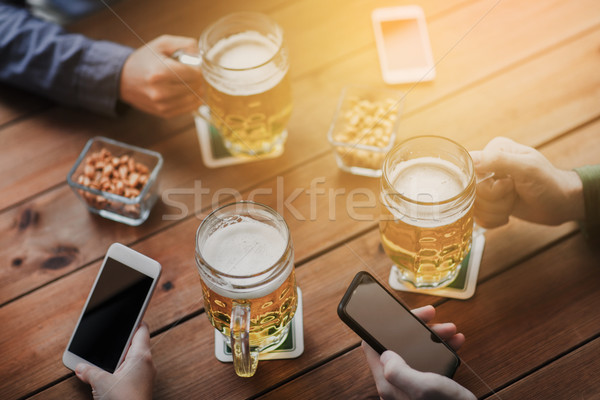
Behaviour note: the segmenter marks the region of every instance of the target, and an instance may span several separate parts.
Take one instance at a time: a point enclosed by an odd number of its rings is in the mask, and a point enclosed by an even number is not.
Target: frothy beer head
[[[398,193],[412,200],[425,203],[433,203],[448,200],[460,194],[466,187],[468,183],[467,178],[464,174],[457,166],[450,162],[439,158],[429,157],[422,157],[401,162],[397,165],[392,174],[392,185]]]
[[[215,79],[208,73],[205,77],[214,88],[226,94],[237,96],[247,96],[265,92],[274,87],[282,80],[287,71],[287,67],[281,68],[272,60],[282,46],[256,31],[245,31],[221,39],[208,50],[206,57],[210,62],[222,68],[220,79]]]
[[[400,162],[393,168],[388,178],[395,192],[409,200],[393,206],[388,207],[395,218],[402,219],[405,223],[422,227],[432,227],[446,225],[455,221],[462,217],[469,210],[459,208],[453,213],[444,212],[444,203],[460,195],[469,184],[469,178],[458,166],[444,159],[426,156]]]
[[[268,270],[280,260],[287,248],[287,239],[281,232],[271,225],[243,216],[237,216],[236,222],[225,225],[218,229],[207,238],[201,249],[202,256],[207,263],[219,273],[229,275],[223,284],[218,284],[207,280],[205,283],[213,290],[223,296],[236,299],[258,298],[266,295],[277,289],[290,273],[283,274],[277,279],[270,281],[264,285],[259,284],[265,278],[261,276],[252,277]],[[249,290],[233,288],[240,285],[259,285]]]

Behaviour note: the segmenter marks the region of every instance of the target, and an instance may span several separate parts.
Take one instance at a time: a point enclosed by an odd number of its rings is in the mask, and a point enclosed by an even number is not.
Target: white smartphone
[[[382,75],[385,82],[391,84],[427,81],[435,79],[435,67],[424,14],[422,8],[418,6],[401,6],[399,7],[379,8],[372,11],[372,20]]]
[[[109,248],[63,356],[63,364],[72,371],[81,362],[94,365],[111,373],[115,371],[123,360],[134,333],[141,321],[161,273],[161,265],[156,261],[130,248],[115,242]]]

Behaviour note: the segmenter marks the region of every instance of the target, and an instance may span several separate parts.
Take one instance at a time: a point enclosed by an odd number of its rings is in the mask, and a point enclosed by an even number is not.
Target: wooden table
[[[73,31],[138,47],[141,42],[131,31],[146,41],[164,33],[195,36],[210,22],[232,11],[252,10],[266,13],[283,26],[290,50],[294,106],[285,153],[277,159],[212,170],[203,165],[191,116],[162,120],[133,111],[115,120],[56,105],[3,84],[0,90],[0,398],[87,398],[91,391],[60,363],[62,354],[108,245],[117,240],[161,262],[164,273],[145,317],[151,328],[153,357],[158,370],[155,398],[208,398],[337,399],[378,397],[357,336],[336,317],[336,305],[356,271],[367,269],[385,281],[391,264],[379,245],[376,207],[357,208],[353,214],[346,209],[347,198],[369,202],[353,190],[378,192],[378,179],[348,175],[338,169],[325,136],[341,89],[346,83],[382,84],[370,19],[371,9],[405,2],[386,0],[227,1],[223,2],[128,0],[113,7],[116,15],[107,10],[69,27]],[[596,0],[561,1],[481,0],[418,1],[425,11],[437,70],[434,82],[397,86],[407,93],[399,137],[430,133],[451,137],[469,149],[480,149],[493,137],[503,135],[539,149],[556,165],[566,168],[600,162],[600,3]],[[434,303],[438,311],[437,321],[454,321],[468,339],[459,353],[464,361],[454,379],[482,398],[523,399],[600,398],[600,338],[600,251],[587,243],[574,222],[551,228],[515,220],[488,233],[475,297],[465,301],[397,293],[411,307]],[[225,187],[280,209],[290,226],[296,251],[297,280],[304,293],[305,354],[294,360],[261,362],[255,378],[236,378],[232,366],[215,360],[212,328],[204,314],[199,280],[194,261],[194,231],[216,202],[229,202],[231,195],[214,196]],[[165,158],[162,191],[172,193],[156,205],[148,221],[139,227],[130,227],[90,214],[66,185],[66,175],[86,141],[99,134],[159,151]],[[326,194],[309,196],[310,183]],[[192,194],[199,183],[211,193]]]

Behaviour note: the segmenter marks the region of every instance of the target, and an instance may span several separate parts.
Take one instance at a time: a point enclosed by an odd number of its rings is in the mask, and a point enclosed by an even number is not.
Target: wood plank
[[[52,108],[34,117],[12,125],[0,131],[0,146],[2,153],[0,160],[0,189],[3,194],[0,198],[0,210],[59,184],[66,185],[66,176],[88,139],[95,136],[104,136],[145,147],[191,124],[190,116],[165,120],[149,116],[133,110],[124,117],[117,119],[110,119],[71,109]]]
[[[265,202],[283,211],[291,226],[299,260],[310,257],[363,230],[375,228],[375,224],[369,221],[378,215],[378,209],[357,209],[354,215],[347,212],[348,195],[353,191],[367,189],[376,195],[378,188],[377,180],[355,177],[338,171],[331,155],[317,159],[300,169],[284,175],[281,180],[270,179],[253,188],[261,177],[268,176],[270,170],[276,170],[278,163],[287,161],[294,162],[294,152],[284,159],[250,164],[244,168],[246,173],[256,179],[250,180],[234,167],[211,171],[205,168],[194,153],[195,139],[193,132],[186,132],[161,142],[158,148],[166,159],[163,177],[163,193],[172,188],[182,188],[194,193],[194,184],[189,182],[189,173],[195,175],[202,187],[212,189],[208,195],[169,195],[166,200],[179,202],[186,208],[185,215],[211,205],[216,192],[226,180],[231,188],[239,188],[244,198]],[[62,187],[0,216],[0,304],[102,257],[108,245],[115,241],[132,243],[173,222],[170,218],[178,219],[179,209],[161,202],[155,207],[148,222],[140,227],[132,228],[89,214],[67,187]],[[600,163],[598,149],[600,145],[599,120],[542,148],[544,154],[557,165],[568,168],[587,163]],[[510,237],[522,229],[544,236],[540,247],[573,230],[575,226],[566,226],[550,232],[544,227],[521,223],[514,223],[500,229],[501,233],[489,232],[486,253],[495,252],[499,254],[522,255],[538,240],[527,235],[519,242],[494,239]],[[307,193],[312,181],[319,190],[325,191],[325,195],[317,195],[315,204]],[[51,258],[66,256],[59,268],[50,269],[44,267]],[[282,203],[298,189],[304,190],[291,204],[288,210]],[[178,233],[170,232],[181,240],[191,242],[193,234],[186,237]],[[198,223],[197,219],[184,232],[191,232]],[[330,212],[334,214],[335,230],[331,225]],[[32,223],[21,229],[27,216]],[[260,195],[260,191],[271,193],[272,197]],[[524,252],[511,250],[516,244]],[[314,213],[318,218],[304,222]],[[357,196],[356,201],[365,201],[365,197]],[[355,220],[353,216],[367,219],[367,221]],[[251,188],[255,190],[256,197],[251,197]],[[294,218],[297,211],[303,219]],[[277,198],[280,188],[283,194]],[[493,247],[489,242],[498,242]]]
[[[27,116],[28,117],[49,107],[50,107],[50,103],[34,95],[26,93],[20,90],[3,83],[4,84],[0,84],[0,130],[5,125],[16,120]]]
[[[136,119],[124,123],[120,120],[107,120],[103,118],[72,110],[59,110],[50,112],[51,123],[54,129],[48,129],[48,121],[44,118],[17,125],[6,132],[0,131],[0,145],[6,153],[0,164],[0,187],[7,195],[0,198],[0,210],[39,191],[64,182],[64,178],[86,140],[95,135],[101,135],[105,132],[113,132],[116,138],[126,138],[125,132],[151,131],[155,124],[164,126],[166,122],[135,114],[137,118],[143,119],[136,124]],[[223,15],[241,5],[236,3],[212,3],[208,5],[192,2],[179,8],[179,14],[174,15],[158,11],[165,6],[162,2],[155,1],[150,4],[144,3],[143,8],[136,2],[121,2],[115,9],[121,19],[142,36],[149,35],[149,39],[176,26],[178,30],[187,24],[192,29],[206,25],[217,15]],[[93,33],[94,26],[101,31],[94,37],[117,40],[118,35],[131,37],[136,40],[126,26],[109,11],[74,25],[73,30],[89,34]],[[314,59],[308,60],[304,57],[298,57],[293,63],[292,70],[297,69],[297,65],[305,65],[315,69],[327,64],[322,59],[323,49]],[[14,150],[13,144],[18,140],[23,140],[23,131],[27,131],[32,143],[26,147],[31,151],[25,156]],[[290,27],[288,32],[291,37],[303,37],[305,26],[314,19],[311,14],[304,13],[303,25]],[[267,11],[278,4],[268,0],[263,3],[252,3],[257,11]],[[311,157],[320,148],[315,145],[298,152],[305,160]],[[53,135],[54,132],[78,133],[76,138]],[[143,145],[145,140],[138,140],[139,134],[130,136],[136,144]],[[296,129],[294,118],[290,124],[290,131],[301,131],[307,128]],[[182,117],[176,120],[184,124],[190,124],[191,118]],[[297,10],[286,18],[297,21]],[[185,125],[175,124],[174,130],[180,129]],[[337,93],[332,95],[332,104],[336,101]],[[103,31],[110,36],[97,36]],[[291,139],[287,146],[296,146]],[[196,33],[181,33],[196,37]],[[83,121],[83,124],[73,124],[74,121]],[[158,16],[169,16],[164,18],[154,18]],[[302,125],[307,125],[302,117]],[[341,11],[347,9],[340,6]],[[331,118],[330,112],[326,118]]]
[[[468,365],[492,387],[511,380],[600,332],[600,317],[595,311],[600,305],[600,294],[594,288],[600,274],[596,261],[600,251],[588,248],[580,234],[529,260],[480,285],[474,298],[468,301],[449,301],[439,306],[436,321],[453,320],[467,337],[467,343],[460,352],[464,364]],[[212,328],[203,314],[154,338],[153,355],[159,372],[154,397],[179,398],[187,393],[201,393],[209,398],[248,397],[302,371],[306,371],[359,342],[358,337],[337,318],[335,307],[353,276],[359,269],[369,269],[382,279],[389,269],[389,261],[384,260],[377,264],[363,262],[375,251],[372,240],[360,238],[297,269],[298,284],[303,289],[305,304],[304,315],[311,318],[305,325],[305,353],[296,360],[262,362],[255,377],[250,381],[237,379],[231,365],[221,364],[212,357]],[[457,381],[480,396],[487,390],[463,365],[456,375]],[[428,296],[401,295],[411,308],[424,303]],[[69,384],[61,384],[47,390],[46,396],[62,397]],[[304,387],[313,383],[300,377],[289,384]],[[496,335],[497,329],[503,329],[506,334]],[[364,379],[370,391],[373,384]],[[547,332],[553,332],[552,338],[548,338]],[[572,273],[564,274],[566,268]]]
[[[311,13],[301,12],[302,8],[319,9],[315,4],[294,3],[292,8],[277,10],[289,36],[297,42],[295,52],[303,57],[292,58],[292,71],[298,71],[297,77],[308,71],[315,71],[294,84],[295,109],[290,125],[290,137],[299,137],[301,145],[310,142],[310,146],[302,146],[300,152],[306,154],[305,160],[328,147],[325,136],[341,87],[348,82],[357,81],[374,84],[380,82],[378,65],[369,24],[364,17],[373,6],[369,1],[354,7],[339,6],[339,17],[333,25],[327,25],[327,20],[319,20],[317,25]],[[550,7],[539,10],[540,3],[524,5],[517,1],[502,2],[502,8],[486,16],[486,23],[504,27],[467,36],[438,67],[440,75],[433,84],[422,85],[410,90],[405,109],[408,114],[488,76],[494,74],[515,62],[514,53],[525,59],[598,23],[598,14],[588,12],[595,2],[586,8],[581,3],[559,2]],[[60,141],[45,132],[36,132],[40,129],[46,130],[44,120],[38,125],[34,119],[33,124],[17,127],[12,132],[19,138],[23,137],[22,131],[35,132],[38,140],[48,140],[29,147],[32,152],[25,157],[29,160],[37,160],[23,165],[8,157],[0,170],[10,172],[5,176],[0,172],[0,182],[13,182],[16,178],[22,184],[5,188],[11,196],[0,199],[0,209],[4,208],[2,201],[11,204],[12,196],[30,197],[40,185],[46,188],[60,183],[70,164],[66,159],[70,158],[74,161],[82,145],[72,141],[62,148],[71,152],[58,154],[39,151],[48,148],[55,149]],[[453,26],[471,26],[491,4],[478,2],[459,12],[449,13],[447,2],[428,2],[423,5],[431,18],[430,25],[432,38],[448,38]],[[134,19],[134,29],[150,29],[150,33],[158,34],[173,26],[181,27],[187,23],[177,20],[158,18],[155,26],[149,16],[166,14],[162,12],[153,13],[153,7],[164,7],[158,2],[140,8],[138,2],[125,2],[126,11],[119,11],[127,21]],[[435,110],[423,113],[414,123],[409,118],[402,126],[403,135],[428,131],[453,136],[455,132],[425,123]],[[320,33],[335,28],[341,38],[350,38],[354,40],[341,40],[335,45],[306,47],[306,43],[313,43],[308,25]],[[105,127],[89,133],[90,126],[97,123],[93,120],[87,125],[72,126],[69,122],[53,120],[58,130],[76,131],[87,137],[105,132],[120,131],[120,127]],[[107,11],[99,20],[108,26],[82,22],[82,29],[106,29],[110,26],[109,32],[120,32],[115,24],[123,24]],[[197,21],[190,16],[211,14],[194,12],[199,5],[178,8],[180,14],[191,9],[181,21]],[[523,33],[523,40],[516,41],[521,47],[515,50],[515,41],[506,41],[505,31]],[[455,112],[459,112],[454,109],[445,113],[444,126],[454,126]],[[590,82],[582,71],[564,73],[586,84]],[[492,57],[478,57],[478,51],[482,48],[497,48]],[[451,64],[472,57],[475,69],[465,69],[463,64]],[[545,35],[528,35],[519,30],[527,27],[527,32],[544,31]],[[152,11],[147,19],[136,17],[136,11],[143,13]],[[448,51],[446,42],[437,52],[443,54]],[[521,19],[534,14],[536,18],[526,23]],[[356,45],[364,43],[365,49],[356,53]],[[230,5],[220,11],[227,13],[236,7]],[[476,93],[473,101],[480,103],[481,93]],[[487,116],[498,121],[506,115]],[[541,82],[542,87],[556,87],[548,82]],[[331,52],[331,47],[340,48],[339,52]],[[29,174],[23,177],[22,172],[30,170]],[[290,139],[289,147],[297,144]],[[462,133],[471,134],[475,128]],[[338,59],[329,59],[333,53]],[[318,70],[327,67],[326,73]],[[468,124],[477,125],[469,119]]]
[[[455,379],[479,396],[489,391],[481,382],[494,389],[522,375],[600,332],[600,316],[597,312],[600,302],[600,293],[596,288],[600,273],[597,263],[600,249],[592,249],[580,234],[553,247],[547,251],[524,263],[479,286],[475,297],[468,302],[450,301],[438,307],[437,319],[453,320],[468,339],[460,355],[478,376],[472,374],[464,368],[459,370]],[[503,334],[494,334],[500,330]]]
[[[361,348],[354,349],[290,382],[257,398],[262,400],[295,399],[366,399],[379,399],[376,384],[367,365],[367,361]]]
[[[594,373],[600,369],[600,360],[597,355],[600,351],[600,340],[598,338],[540,369],[502,390],[498,394],[503,399],[545,398],[570,399],[597,399],[600,392],[600,382]]]
[[[176,299],[160,290],[156,296],[161,305],[160,310],[148,314],[157,316],[150,319],[152,326],[164,326],[201,306],[195,302],[199,297],[200,289],[192,259],[193,249],[193,236],[200,219],[192,219],[182,223],[174,230],[168,230],[136,246],[138,250],[155,258],[166,266],[163,278],[164,288],[175,288],[179,294]],[[482,278],[492,275],[538,248],[573,230],[572,226],[559,227],[554,229],[538,226],[531,226],[515,221],[506,228],[488,232],[488,240],[481,273]],[[296,245],[297,257],[300,261],[326,246],[333,244],[333,239],[322,232],[328,231],[339,240],[348,234],[350,219],[346,216],[345,225],[336,220],[336,228],[341,234],[336,236],[324,227],[330,227],[327,208],[322,203],[317,213],[320,217],[319,223],[302,221],[287,217]],[[595,131],[594,126],[590,126],[580,135],[570,135],[554,143],[554,152],[558,155],[566,153],[560,151],[573,146],[582,146],[582,157],[578,161],[584,160],[586,156],[598,156],[584,139]],[[379,248],[379,237],[377,232],[372,230],[359,253],[367,265],[381,264],[389,268],[389,261]],[[97,262],[92,268],[87,268],[67,278],[50,285],[60,287],[57,292],[68,294],[69,298],[75,298],[72,287],[89,287],[78,278],[85,275],[91,283],[98,266]],[[55,291],[43,288],[40,293],[20,299],[15,307],[9,306],[10,314],[18,315],[26,309],[34,308],[38,302],[44,303],[53,299],[58,302]],[[298,176],[292,180],[299,185],[293,185],[284,192],[286,197],[298,187],[308,187],[311,177],[306,175],[305,171],[293,171]],[[327,180],[332,188],[348,187],[349,174],[338,174],[331,180]],[[308,196],[304,196],[304,202],[295,206],[306,217],[310,216]],[[109,222],[103,221],[108,224],[100,238],[115,238]],[[318,168],[310,168],[306,171],[315,170],[335,171],[333,165],[322,165]],[[344,216],[344,201],[336,205],[340,219]],[[72,311],[72,319],[76,318],[80,305],[74,304]],[[424,295],[421,303],[432,300]],[[85,299],[85,289],[78,298]],[[62,334],[67,338],[69,333],[67,328]],[[272,200],[271,204],[277,208],[277,200]],[[59,325],[68,327],[70,323],[66,322]],[[270,192],[277,192],[272,186]],[[56,321],[58,316],[50,319]],[[85,255],[88,251],[79,253]],[[25,271],[31,275],[31,271]]]

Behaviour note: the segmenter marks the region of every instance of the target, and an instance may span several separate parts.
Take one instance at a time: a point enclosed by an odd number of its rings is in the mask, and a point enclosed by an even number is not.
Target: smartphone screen
[[[387,63],[387,68],[391,70],[400,70],[408,68],[426,68],[428,65],[428,59],[425,50],[425,45],[421,36],[419,25],[417,19],[404,19],[402,20],[389,20],[381,22],[381,27]]]
[[[353,281],[341,302],[338,311],[339,316],[370,345],[381,354],[385,350],[392,350],[401,356],[412,368],[424,372],[432,372],[451,377],[460,363],[458,356],[432,331],[395,298],[369,274],[365,272],[360,272]]]
[[[131,268],[115,259],[108,257],[92,294],[68,349],[72,353],[111,373],[115,370],[142,308],[153,284],[153,278]]]

